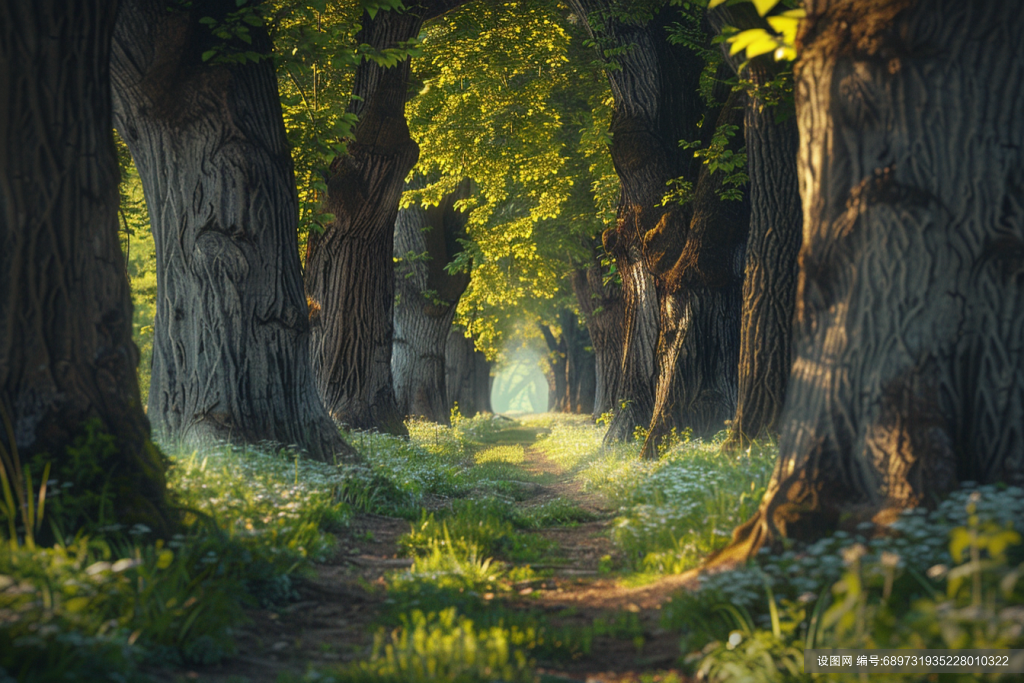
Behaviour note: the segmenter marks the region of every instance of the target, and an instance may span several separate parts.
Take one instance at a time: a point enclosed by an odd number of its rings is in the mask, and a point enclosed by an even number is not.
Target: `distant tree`
[[[493,379],[491,372],[491,364],[484,353],[476,349],[472,338],[466,336],[464,329],[454,327],[449,334],[445,352],[446,385],[447,403],[450,412],[457,406],[460,414],[466,417],[472,417],[480,413],[492,413],[491,390]]]
[[[415,205],[400,209],[395,226],[394,251],[396,262],[396,298],[394,320],[395,331],[392,365],[396,396],[401,414],[448,424],[451,407],[447,402],[445,362],[446,347],[458,301],[469,282],[470,274],[464,271],[449,273],[445,269],[462,247],[459,241],[464,240],[467,215],[458,205],[470,196],[470,182],[464,181],[438,205],[425,208]],[[422,179],[414,179],[413,184],[422,185]]]
[[[63,474],[69,464],[68,448],[73,446],[103,472],[117,520],[125,524],[144,523],[160,534],[170,534],[174,524],[166,496],[163,461],[150,440],[149,426],[141,404],[136,373],[138,352],[131,338],[131,300],[118,241],[118,165],[112,135],[109,65],[117,2],[95,0],[76,2],[6,0],[0,3],[0,117],[0,293],[0,399],[4,428],[0,430],[0,452],[7,461],[16,456],[26,463],[38,455]]]
[[[197,444],[215,440],[296,444],[321,460],[352,453],[323,407],[316,392],[308,350],[309,326],[296,244],[297,202],[292,163],[286,139],[274,71],[268,58],[270,46],[257,14],[245,14],[252,22],[238,22],[239,5],[232,0],[198,3],[179,9],[161,0],[125,0],[115,38],[112,62],[116,126],[131,152],[142,179],[157,247],[157,307],[149,404],[149,419],[169,438]],[[220,35],[233,20],[245,30],[227,40]]]
[[[596,250],[592,250],[587,261],[577,263],[572,275],[572,285],[579,309],[585,320],[594,355],[595,369],[594,403],[592,412],[595,419],[614,410],[622,368],[624,310],[621,284],[606,277],[606,269],[599,260]]]
[[[546,375],[549,385],[548,404],[547,408],[549,412],[593,413],[596,384],[594,355],[586,328],[579,325],[575,311],[563,307],[557,314],[558,326],[554,331],[550,325],[543,323],[538,325],[548,350]]]
[[[864,521],[886,526],[905,508],[928,505],[964,482],[1024,484],[1024,303],[1020,276],[1024,260],[1024,162],[1024,17],[1016,2],[810,0],[795,74],[800,145],[798,163],[804,222],[796,311],[795,354],[782,421],[779,459],[758,513],[734,533],[734,542],[717,556],[715,562],[741,561],[784,538],[812,539],[836,528],[853,528]]]

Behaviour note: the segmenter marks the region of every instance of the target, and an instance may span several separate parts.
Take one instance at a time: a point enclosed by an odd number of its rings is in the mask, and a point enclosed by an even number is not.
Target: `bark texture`
[[[459,299],[469,284],[469,273],[448,274],[444,268],[460,250],[458,239],[465,237],[466,213],[455,209],[455,202],[469,197],[470,184],[466,180],[456,192],[445,197],[440,205],[427,208],[413,206],[400,210],[395,224],[394,257],[400,261],[396,269],[396,294],[392,367],[396,396],[400,410],[404,415],[446,424],[450,422],[450,407],[445,386],[445,354],[448,337]]]
[[[835,527],[869,520],[885,525],[904,507],[929,504],[962,481],[1021,483],[1024,478],[1024,304],[1021,288],[1024,247],[1024,117],[1024,18],[1015,2],[964,3],[942,0],[934,2],[811,2],[797,70],[797,110],[800,133],[799,173],[804,221],[796,316],[795,356],[783,420],[779,461],[758,514],[734,533],[734,542],[713,561],[742,559],[782,537],[813,538]]]
[[[297,201],[292,162],[283,124],[275,75],[269,59],[241,64],[203,63],[200,56],[215,40],[199,18],[235,10],[235,3],[207,3],[188,12],[169,10],[162,0],[126,0],[117,25],[112,62],[116,127],[130,149],[142,179],[156,246],[158,286],[149,415],[155,427],[170,439],[197,446],[215,440],[295,444],[321,460],[352,454],[321,404],[314,383],[308,347],[309,331],[296,242]],[[254,49],[269,51],[269,41],[258,33]]]
[[[769,85],[781,72],[780,65],[767,55],[750,60],[739,75],[747,82],[748,96],[744,124],[751,211],[744,270],[736,414],[732,422],[727,448],[746,447],[753,438],[777,435],[792,359],[792,321],[796,299],[797,261],[800,245],[802,221],[796,166],[799,133],[789,103],[766,104]],[[767,28],[768,24],[748,3],[718,8],[708,16],[716,30],[728,25],[740,29]],[[725,58],[733,70],[738,70],[742,54]]]
[[[616,413],[605,437],[608,442],[630,438],[636,427],[649,425],[654,409],[655,354],[659,325],[658,302],[652,266],[646,259],[644,236],[662,222],[665,234],[685,231],[685,216],[661,206],[668,180],[679,177],[692,162],[692,153],[681,152],[677,142],[690,138],[702,114],[696,87],[704,64],[690,49],[669,43],[665,27],[676,9],[667,5],[650,21],[624,19],[612,0],[570,0],[571,9],[587,20],[588,29],[598,44],[624,49],[606,71],[615,101],[611,129],[611,153],[621,186],[616,227],[605,232],[603,239],[605,250],[614,256],[623,284],[624,313],[622,367]]]
[[[0,430],[2,453],[26,461],[42,453],[58,473],[69,459],[67,451],[88,424],[114,438],[113,451],[86,452],[102,470],[120,523],[144,523],[164,537],[173,531],[174,521],[167,503],[163,461],[149,439],[149,425],[142,408],[136,371],[138,352],[131,338],[131,299],[118,242],[118,166],[112,136],[109,62],[117,3],[98,0],[75,2],[6,0],[0,3],[0,176],[0,402],[8,429]]]
[[[393,247],[395,223],[404,180],[418,159],[419,148],[410,136],[404,113],[410,68],[409,59],[389,68],[365,60],[357,69],[349,112],[359,116],[354,141],[348,144],[348,155],[338,158],[332,165],[325,208],[336,217],[322,234],[309,237],[304,284],[310,304],[313,365],[322,399],[335,421],[356,428],[405,433],[402,414],[395,396],[392,374],[394,280]],[[372,20],[365,12],[358,40],[377,49],[394,48],[418,35],[423,22],[422,7],[414,6],[407,12],[379,11]]]
[[[777,123],[775,110],[752,99],[747,106],[744,125],[750,183],[750,229],[746,248],[740,340],[737,407],[731,428],[730,442],[741,447],[752,439],[777,433],[792,360],[792,323],[796,299],[797,261],[800,245],[802,220],[796,169],[796,157],[799,137],[794,116]],[[762,85],[774,76],[767,66],[758,63],[751,67],[747,76],[757,85]]]
[[[595,372],[594,402],[592,414],[595,419],[606,413],[613,411],[622,369],[623,329],[624,308],[621,285],[613,283],[605,284],[603,270],[596,256],[583,268],[577,268],[572,275],[572,285],[580,310],[584,316],[594,352]]]
[[[749,206],[746,200],[723,200],[718,196],[725,175],[702,166],[695,181],[693,201],[677,213],[690,218],[683,230],[666,220],[645,235],[645,250],[648,261],[659,274],[658,284],[661,324],[657,354],[656,406],[642,453],[647,458],[658,457],[658,447],[672,431],[689,429],[698,436],[709,436],[722,429],[735,412],[740,323],[743,253],[748,228]],[[714,119],[716,127],[726,125],[740,126],[744,114],[743,95],[734,91],[727,99]],[[743,140],[738,135],[730,144],[738,152]]]
[[[472,338],[466,337],[462,329],[453,329],[449,334],[445,352],[446,386],[449,411],[457,405],[461,416],[472,417],[480,413],[493,413],[491,402],[491,391],[493,380],[490,363],[482,352],[476,350]]]

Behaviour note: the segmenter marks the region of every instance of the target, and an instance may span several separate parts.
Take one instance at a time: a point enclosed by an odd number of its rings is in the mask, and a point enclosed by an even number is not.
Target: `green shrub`
[[[777,559],[762,556],[761,565],[708,578],[697,593],[677,597],[668,611],[679,625],[690,626],[685,644],[690,649],[710,640],[703,648],[698,672],[708,680],[810,681],[799,671],[800,652],[804,647],[981,649],[1024,647],[1024,593],[1021,536],[1016,530],[1024,521],[1024,492],[1016,488],[968,487],[951,495],[933,511],[908,511],[894,526],[899,536],[868,540],[840,533]],[[776,601],[776,596],[814,585],[806,574],[829,577],[819,595],[805,592],[806,599]],[[943,674],[944,681],[996,680],[997,675]],[[918,680],[921,675],[885,674],[879,680]],[[767,619],[752,619],[746,607],[767,608]],[[762,585],[760,596],[754,596],[749,577],[758,572]],[[699,615],[713,612],[725,616],[716,623]]]
[[[144,657],[210,664],[233,652],[230,627],[242,620],[243,588],[239,578],[241,565],[227,572],[220,559],[201,542],[174,541],[168,547],[162,543],[124,548],[81,537],[69,545],[35,549],[3,547],[0,551],[0,612],[6,615],[0,630],[1,652],[0,665],[16,675],[43,672],[57,680],[67,661],[106,660],[115,655],[114,670],[129,668],[129,664]],[[84,651],[94,647],[99,649],[93,653]]]

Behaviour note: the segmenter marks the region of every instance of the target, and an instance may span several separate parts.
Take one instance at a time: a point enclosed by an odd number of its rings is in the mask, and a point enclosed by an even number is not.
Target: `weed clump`
[[[532,683],[534,679],[532,663],[527,657],[524,647],[537,638],[533,630],[499,626],[479,627],[466,617],[457,615],[454,608],[437,612],[414,611],[403,620],[402,626],[389,632],[382,629],[376,635],[372,654],[369,658],[331,671],[312,671],[299,680],[303,683],[432,683],[436,681],[448,681],[452,683],[489,683],[494,680],[512,683]]]

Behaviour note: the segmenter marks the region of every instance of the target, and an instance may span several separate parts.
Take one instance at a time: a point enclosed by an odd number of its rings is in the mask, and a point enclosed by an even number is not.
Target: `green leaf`
[[[778,4],[779,0],[751,0],[753,3],[760,16],[764,17],[768,12]]]
[[[770,41],[774,46],[774,39],[765,29],[752,29],[739,32],[731,42],[730,55],[734,55],[753,44],[764,41]]]
[[[216,54],[216,50],[209,50],[201,54],[201,58],[203,62],[206,62],[213,58]]]

